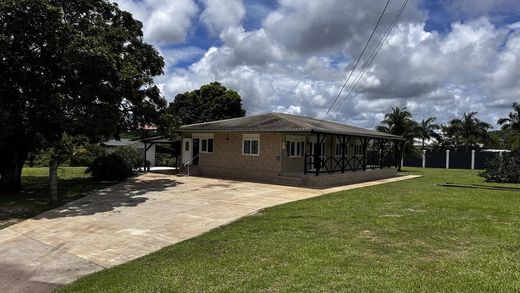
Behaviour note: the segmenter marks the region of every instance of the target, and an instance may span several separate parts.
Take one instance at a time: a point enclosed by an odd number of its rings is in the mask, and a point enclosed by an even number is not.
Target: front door
[[[199,159],[198,154],[199,156],[199,145],[200,139],[197,138],[193,138],[193,149],[192,153],[193,161],[193,165],[198,165]]]
[[[192,143],[192,139],[190,138],[183,138],[182,143],[182,163],[184,164],[192,160],[193,156],[192,150],[193,148]]]

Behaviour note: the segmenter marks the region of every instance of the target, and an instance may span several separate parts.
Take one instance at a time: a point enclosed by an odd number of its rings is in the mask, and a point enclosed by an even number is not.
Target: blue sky
[[[248,114],[276,111],[322,118],[332,103],[367,39],[386,1],[382,0],[349,1],[343,0],[269,0],[116,0],[121,8],[130,12],[142,22],[145,40],[155,45],[166,60],[167,67],[164,75],[155,78],[166,98],[171,101],[178,93],[195,89],[208,82],[218,81],[240,93]],[[359,70],[368,61],[368,53],[363,57],[354,77],[359,76],[359,81],[348,96],[340,99],[344,101],[329,119],[366,127],[374,127],[392,107],[399,106],[411,109],[416,119],[435,115],[441,124],[468,111],[478,111],[481,119],[494,123],[498,117],[506,115],[513,101],[520,101],[520,75],[517,70],[520,66],[520,1],[506,0],[468,0],[448,1],[410,0],[404,12],[374,60],[362,76]],[[371,52],[396,14],[402,0],[392,0],[366,53]]]

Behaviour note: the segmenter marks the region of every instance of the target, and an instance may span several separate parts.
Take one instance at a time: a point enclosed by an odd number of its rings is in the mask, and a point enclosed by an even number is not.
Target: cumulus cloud
[[[194,0],[145,0],[141,1],[127,0],[116,0],[115,2],[123,9],[132,13],[134,17],[143,22],[143,32],[146,40],[159,44],[164,44],[181,43],[185,41],[190,29],[192,25],[192,18],[198,13],[199,9]]]
[[[204,0],[205,9],[200,16],[201,21],[204,23],[210,33],[217,35],[221,32],[229,28],[240,24],[246,13],[245,8],[241,0],[228,0],[224,1],[218,0]]]
[[[215,39],[207,50],[191,44],[179,47],[160,47],[170,70],[158,80],[165,96],[171,100],[179,93],[195,89],[201,85],[217,80],[242,95],[248,115],[272,111],[306,115],[321,118],[335,98],[346,76],[350,71],[378,17],[384,3],[378,0],[356,1],[328,0],[281,0],[267,13],[262,5],[263,19],[256,28],[246,29],[247,8],[255,5],[238,1],[201,1],[201,10],[190,0],[175,1],[179,7],[170,12],[181,14],[185,22],[172,31],[166,31],[169,7],[157,5],[162,0],[145,0],[141,2],[118,0],[145,23],[145,37],[157,41],[188,42],[193,19],[198,19],[210,32]],[[516,23],[501,25],[475,11],[474,17],[451,23],[446,31],[426,30],[428,12],[420,10],[416,1],[412,0],[374,61],[349,97],[332,116],[333,120],[369,127],[374,127],[391,107],[404,106],[411,108],[417,119],[435,115],[441,123],[465,112],[479,111],[480,118],[492,123],[500,116],[507,113],[512,102],[520,97],[520,33],[520,25]],[[393,0],[373,40],[378,40],[401,4]],[[446,4],[448,9],[461,11],[465,9],[461,0],[456,8],[452,2]],[[174,65],[187,62],[192,65],[179,67]],[[368,59],[364,58],[354,76]],[[481,11],[498,8],[477,8]]]

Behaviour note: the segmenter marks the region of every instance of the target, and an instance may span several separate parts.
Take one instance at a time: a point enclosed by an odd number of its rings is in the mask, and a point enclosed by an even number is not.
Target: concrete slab
[[[304,188],[257,183],[195,177],[182,177],[153,173],[149,173],[77,200],[28,220],[0,230],[0,292],[47,292],[60,285],[68,283],[82,276],[105,268],[114,266],[150,253],[164,247],[193,237],[267,207],[338,191],[409,179],[418,176],[406,176],[338,187],[322,189]]]

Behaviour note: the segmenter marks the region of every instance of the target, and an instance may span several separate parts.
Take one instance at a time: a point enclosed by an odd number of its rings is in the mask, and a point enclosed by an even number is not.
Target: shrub
[[[94,144],[88,144],[75,150],[75,151],[70,159],[70,166],[90,166],[96,158],[106,153],[105,149],[102,146]]]
[[[125,146],[127,147],[120,147],[115,150],[114,153],[118,154],[124,158],[128,160],[132,167],[132,169],[135,169],[139,167],[143,164],[143,156],[138,152],[136,148],[129,146]]]
[[[500,156],[497,156],[492,159],[488,161],[488,166],[486,170],[478,175],[485,178],[489,182],[514,183],[520,183],[520,148],[518,148],[512,152],[504,153]]]
[[[95,180],[121,180],[129,177],[133,175],[133,168],[132,164],[128,158],[123,156],[119,153],[114,152],[109,154],[104,154],[96,158],[92,163],[85,172],[90,173]]]

